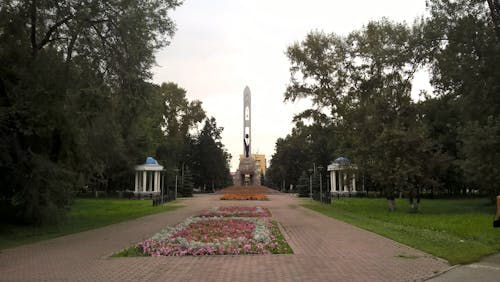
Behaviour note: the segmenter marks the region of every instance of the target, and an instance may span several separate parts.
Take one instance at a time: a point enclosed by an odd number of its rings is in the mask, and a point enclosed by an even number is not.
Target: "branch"
[[[72,59],[72,54],[75,42],[76,42],[78,36],[78,32],[74,32],[76,33],[72,35],[70,42],[68,46],[67,52],[66,63],[69,63]]]
[[[37,51],[36,36],[36,30],[37,14],[36,0],[32,0],[31,6],[30,9],[31,31],[31,35],[32,55],[33,57],[36,56]]]
[[[65,17],[60,21],[51,26],[45,35],[45,36],[41,42],[37,45],[37,49],[40,50],[48,43],[50,42],[50,39],[53,33],[56,31],[58,27],[66,23],[73,18],[73,15],[71,14]]]

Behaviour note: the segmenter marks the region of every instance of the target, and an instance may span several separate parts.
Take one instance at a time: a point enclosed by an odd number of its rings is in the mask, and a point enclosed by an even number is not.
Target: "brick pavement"
[[[408,281],[421,280],[449,267],[446,262],[419,251],[299,206],[297,199],[289,195],[270,195],[271,201],[256,202],[252,201],[220,201],[216,195],[205,195],[184,200],[184,207],[177,210],[148,216],[97,229],[2,251],[0,255],[0,281],[349,281]],[[270,208],[274,218],[280,223],[283,232],[294,252],[290,255],[260,255],[185,257],[153,257],[111,258],[109,255],[151,236],[165,226],[175,224],[205,208],[230,205],[260,205]]]

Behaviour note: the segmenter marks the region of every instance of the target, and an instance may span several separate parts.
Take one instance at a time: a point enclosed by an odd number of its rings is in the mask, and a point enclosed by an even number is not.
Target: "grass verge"
[[[324,205],[308,200],[302,201],[302,206],[378,234],[396,241],[448,260],[450,264],[463,264],[476,261],[485,256],[500,251],[500,230],[492,228],[495,211],[495,207],[489,204],[488,199],[456,199],[422,200],[420,212],[410,214],[408,200],[397,200],[397,211],[392,213],[387,211],[387,201],[383,199],[369,199],[345,198],[343,199],[334,199],[331,205]]]
[[[36,226],[26,226],[0,223],[0,249],[7,248],[48,239],[92,229],[156,213],[174,210],[182,206],[175,202],[171,202],[165,205],[153,207],[151,200],[129,200],[107,199],[76,199],[71,209],[63,220],[59,224]]]

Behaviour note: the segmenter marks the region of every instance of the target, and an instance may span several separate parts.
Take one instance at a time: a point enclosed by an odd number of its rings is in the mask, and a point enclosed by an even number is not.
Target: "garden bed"
[[[271,217],[270,213],[268,209],[260,207],[236,207],[215,207],[211,209],[207,210],[201,212],[201,216],[206,217]]]
[[[224,200],[268,200],[268,198],[266,195],[262,194],[225,194],[219,199]]]
[[[260,207],[218,207],[203,212],[198,216],[189,218],[174,227],[168,227],[146,240],[128,249],[122,251],[114,256],[178,256],[223,255],[258,254],[282,254],[293,253],[280,231],[277,222],[269,219],[270,214],[268,210]]]

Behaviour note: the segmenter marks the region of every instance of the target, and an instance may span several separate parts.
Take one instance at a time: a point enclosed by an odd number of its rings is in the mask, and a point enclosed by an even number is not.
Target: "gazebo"
[[[147,157],[146,162],[143,164],[135,166],[135,188],[134,193],[136,196],[145,195],[157,195],[161,193],[162,185],[162,179],[161,175],[163,171],[163,166],[159,165],[155,159],[151,157]]]
[[[335,159],[333,163],[329,165],[327,169],[330,173],[331,193],[334,194],[357,194],[356,185],[356,179],[355,170],[358,168],[352,164],[350,159],[344,157],[340,157]]]

